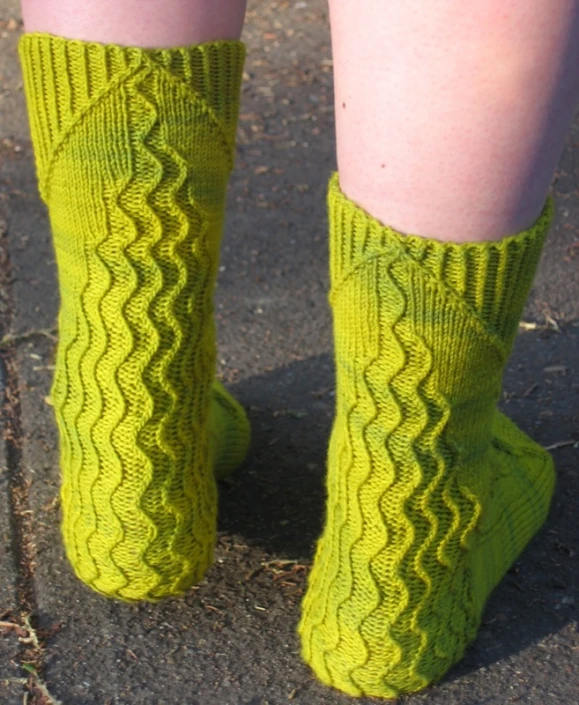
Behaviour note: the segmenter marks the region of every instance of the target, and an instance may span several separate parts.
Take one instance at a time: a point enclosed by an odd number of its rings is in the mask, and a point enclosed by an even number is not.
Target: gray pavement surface
[[[139,606],[109,602],[79,584],[65,560],[59,532],[57,438],[47,397],[54,363],[57,290],[46,212],[38,197],[16,50],[21,27],[16,0],[0,0],[0,393],[3,402],[0,447],[0,704],[42,705],[339,705],[351,699],[319,685],[300,661],[295,630],[305,581],[323,516],[325,451],[333,408],[332,339],[327,293],[325,187],[334,162],[331,56],[325,1],[251,1],[245,36],[249,49],[240,122],[237,167],[232,179],[217,299],[219,374],[250,412],[254,437],[252,455],[238,474],[221,487],[219,544],[216,563],[203,582],[182,600]],[[552,446],[560,478],[550,520],[491,598],[477,643],[441,683],[403,701],[411,705],[579,704],[578,560],[579,542],[579,394],[579,120],[569,139],[554,185],[559,211],[505,379],[504,410],[544,446]]]

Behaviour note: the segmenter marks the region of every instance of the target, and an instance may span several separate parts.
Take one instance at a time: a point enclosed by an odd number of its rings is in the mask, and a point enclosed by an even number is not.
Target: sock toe
[[[224,387],[221,382],[215,379],[212,389],[212,399],[210,423],[213,451],[214,474],[217,480],[221,480],[232,474],[242,463],[246,457],[250,445],[251,431],[249,422],[245,411],[237,401]]]

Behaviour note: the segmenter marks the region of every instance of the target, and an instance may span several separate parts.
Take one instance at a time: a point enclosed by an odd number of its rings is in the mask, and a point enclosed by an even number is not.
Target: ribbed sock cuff
[[[110,91],[139,72],[160,71],[186,98],[203,100],[207,109],[212,115],[233,162],[233,154],[245,49],[244,44],[237,41],[219,41],[173,49],[145,49],[73,40],[40,33],[29,33],[21,38],[19,48],[38,169],[41,192],[45,196],[46,187],[45,179],[55,152],[73,128],[98,101],[105,99]],[[183,111],[188,109],[188,100],[183,100]]]
[[[330,255],[332,290],[335,294],[354,272],[371,260],[385,255],[394,256],[420,266],[424,272],[461,297],[492,331],[508,344],[515,334],[525,302],[529,293],[553,215],[553,201],[549,198],[537,222],[529,229],[497,241],[460,244],[402,234],[382,224],[345,196],[339,187],[339,174],[334,174],[329,183],[328,203],[331,228]]]

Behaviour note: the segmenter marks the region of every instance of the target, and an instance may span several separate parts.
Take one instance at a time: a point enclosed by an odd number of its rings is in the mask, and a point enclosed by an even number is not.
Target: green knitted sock
[[[61,300],[59,319],[60,338],[52,397],[60,434],[64,542],[76,574],[99,593],[128,600],[153,599],[180,594],[201,578],[211,562],[216,528],[216,487],[212,470],[223,476],[245,457],[250,429],[243,411],[219,384],[212,386],[215,362],[213,297],[228,177],[232,166],[244,48],[240,42],[216,42],[182,49],[146,50],[62,39],[42,34],[24,35],[20,49],[41,193],[48,206],[58,266]]]
[[[371,218],[342,194],[336,176],[330,184],[331,268],[337,375],[336,417],[329,449],[327,520],[317,551],[304,603],[300,631],[304,658],[323,682],[353,695],[388,697],[418,690],[441,677],[459,659],[476,634],[487,597],[546,518],[555,481],[551,456],[496,410],[503,373],[550,222],[550,202],[533,229],[497,242],[460,245],[401,235]]]
[[[248,450],[250,435],[250,425],[244,410],[238,402],[232,397],[218,380],[214,380],[212,388],[212,400],[209,423],[213,456],[212,465],[216,479],[220,480],[225,478],[235,471],[245,458]]]

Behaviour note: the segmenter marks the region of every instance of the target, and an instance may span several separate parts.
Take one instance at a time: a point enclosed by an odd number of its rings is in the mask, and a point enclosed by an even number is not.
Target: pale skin
[[[406,233],[455,242],[494,240],[530,227],[541,212],[554,171],[579,100],[579,0],[374,0],[330,0],[336,93],[337,152],[341,186],[345,194],[380,221]],[[25,28],[71,38],[146,47],[168,47],[241,37],[246,0],[21,0]]]
[[[25,30],[29,32],[45,32],[67,38],[150,48],[169,48],[223,39],[240,39],[245,14],[246,0],[22,0],[21,4]]]
[[[579,2],[575,0],[367,0],[330,0],[335,71],[338,166],[342,191],[379,220],[405,232],[442,240],[475,241],[500,238],[530,227],[540,213],[579,99]]]

